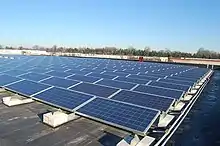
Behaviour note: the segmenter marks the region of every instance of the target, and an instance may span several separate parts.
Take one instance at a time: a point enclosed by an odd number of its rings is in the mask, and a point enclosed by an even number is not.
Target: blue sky
[[[123,48],[131,46],[142,49],[145,45],[157,50],[167,48],[174,50],[193,52],[202,47],[220,52],[220,0],[130,0],[44,0],[2,0],[0,3],[0,44],[7,45],[17,46],[21,45],[26,46],[31,46],[37,44],[43,46],[51,46],[55,44],[59,46],[75,47],[84,46],[93,47],[114,46]]]

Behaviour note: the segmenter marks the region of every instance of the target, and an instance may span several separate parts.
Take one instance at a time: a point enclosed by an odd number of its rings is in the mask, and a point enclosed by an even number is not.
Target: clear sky
[[[74,47],[84,46],[93,47],[113,46],[120,47],[127,47],[131,46],[142,49],[145,45],[155,49],[161,49],[168,48],[172,50],[186,51],[193,52],[202,47],[220,52],[220,0],[0,0],[0,44],[5,45],[20,46],[18,45],[29,46],[37,44],[43,46],[47,46],[58,45]]]

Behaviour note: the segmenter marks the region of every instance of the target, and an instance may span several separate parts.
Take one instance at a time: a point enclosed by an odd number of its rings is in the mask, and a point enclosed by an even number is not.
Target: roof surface
[[[42,114],[48,111],[48,109],[53,110],[52,108],[44,104],[36,102],[29,104],[22,105],[11,107],[6,107],[1,101],[0,106],[0,145],[3,146],[65,146],[72,146],[76,145],[91,146],[96,146],[103,145],[108,146],[117,144],[122,138],[128,134],[127,132],[115,129],[97,122],[92,121],[88,119],[82,118],[72,121],[57,128],[53,128],[46,125],[41,122]],[[1,100],[5,96],[7,96],[6,92],[0,95]]]

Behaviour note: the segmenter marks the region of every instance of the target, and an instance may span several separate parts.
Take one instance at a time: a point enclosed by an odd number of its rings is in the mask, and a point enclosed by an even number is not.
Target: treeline
[[[167,57],[176,57],[195,58],[199,58],[216,59],[220,59],[220,53],[212,51],[203,48],[197,49],[199,50],[195,53],[189,53],[178,51],[172,51],[168,49],[161,50],[159,51],[151,50],[150,47],[146,47],[143,49],[136,49],[132,47],[131,47],[124,49],[112,47],[98,48],[74,48],[58,47],[55,45],[50,48],[47,48],[36,45],[31,48],[25,48],[21,46],[21,47],[16,48],[5,46],[7,47],[3,48],[0,44],[0,49],[16,49],[23,50],[23,49],[28,50],[45,50],[48,52],[55,53],[59,52],[66,53],[77,53],[92,54],[96,54],[115,55],[122,55],[141,56],[148,56]]]
[[[199,58],[216,59],[220,59],[220,53],[212,51],[206,50],[208,49],[201,48],[195,53],[190,53],[178,51],[172,51],[168,49],[158,51],[152,50],[148,47],[146,47],[143,49],[136,49],[132,47],[125,49],[117,48],[113,47],[97,48],[66,48],[53,46],[52,48],[46,50],[49,52],[57,52],[74,53],[93,54],[115,55],[122,55],[141,56],[148,56],[167,57],[176,57],[195,58]]]

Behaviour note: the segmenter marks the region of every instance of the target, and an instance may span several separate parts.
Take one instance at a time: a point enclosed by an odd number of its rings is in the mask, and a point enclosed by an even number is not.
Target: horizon
[[[203,48],[214,51],[220,52],[218,41],[220,38],[220,19],[218,15],[220,12],[220,1],[215,0],[211,1],[201,0],[189,1],[191,0],[181,1],[146,1],[142,0],[136,1],[127,1],[123,0],[119,1],[114,0],[110,1],[104,1],[96,0],[92,2],[87,0],[81,1],[42,1],[44,0],[34,1],[23,0],[21,1],[12,0],[0,2],[2,8],[0,9],[1,23],[2,27],[0,29],[1,33],[0,37],[1,43],[0,45],[17,47],[22,46],[30,48],[35,45],[50,47],[54,45],[66,47],[71,47],[75,48],[82,47],[97,48],[106,47],[127,48],[131,46],[138,49],[142,49],[147,46],[156,51],[167,48],[173,51],[177,51],[195,53],[199,48]]]

